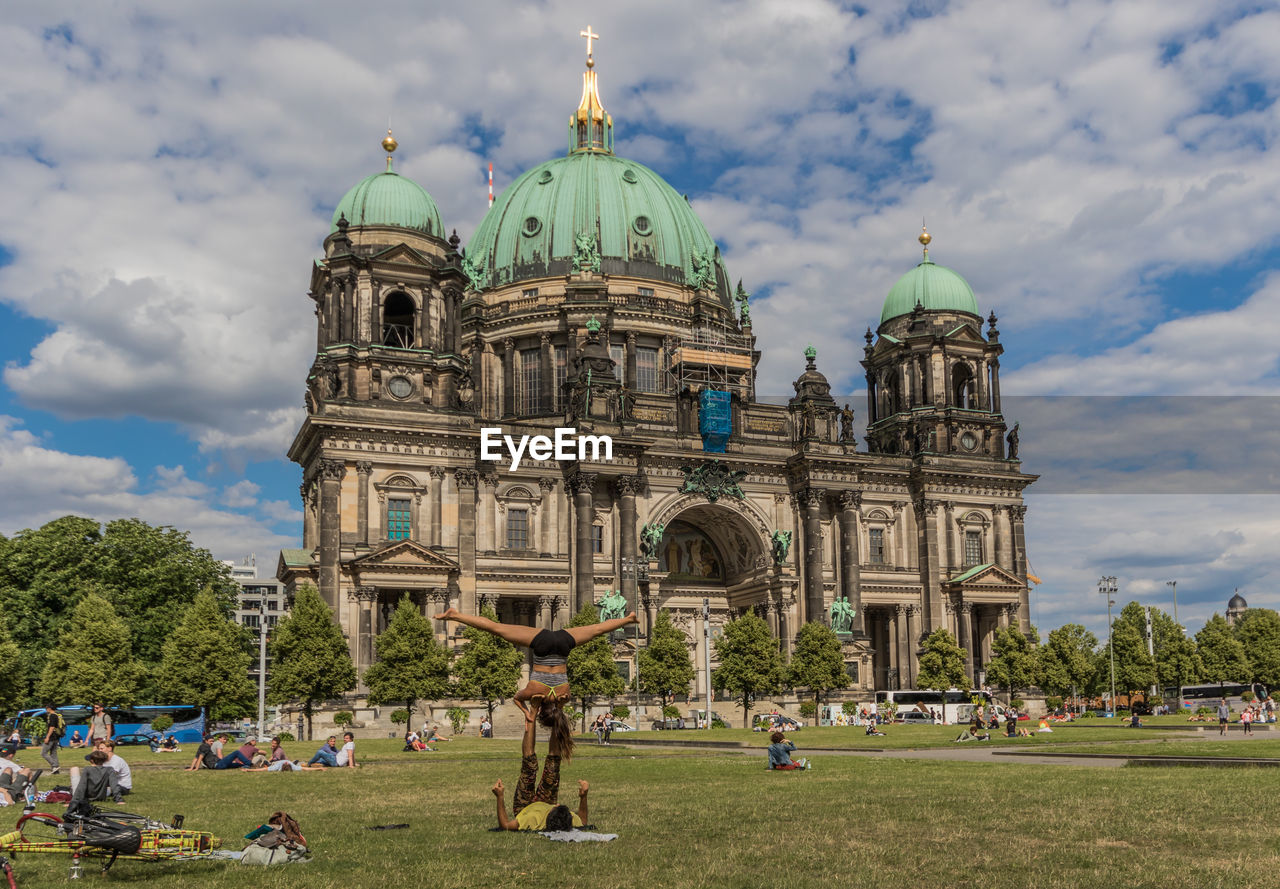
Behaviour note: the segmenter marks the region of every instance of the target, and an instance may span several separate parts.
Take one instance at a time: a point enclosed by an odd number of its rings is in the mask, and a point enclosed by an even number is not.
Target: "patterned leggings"
[[[559,784],[560,756],[548,754],[544,759],[541,781],[535,790],[535,784],[537,780],[538,760],[536,754],[522,757],[521,771],[517,786],[513,804],[513,811],[516,815],[526,806],[532,802],[545,802],[553,806],[557,805]]]

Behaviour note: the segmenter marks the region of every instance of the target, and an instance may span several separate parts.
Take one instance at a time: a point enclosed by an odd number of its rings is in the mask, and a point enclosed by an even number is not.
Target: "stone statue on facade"
[[[619,590],[610,590],[608,594],[599,604],[599,621],[606,621],[621,618],[625,616],[627,603],[625,598]]]
[[[832,630],[839,634],[846,634],[852,632],[853,621],[856,614],[855,610],[846,597],[841,597],[833,602],[830,609],[830,622]]]
[[[780,567],[786,563],[787,558],[792,538],[792,532],[789,530],[774,530],[771,535],[771,545],[773,562],[775,566]]]
[[[601,260],[596,237],[593,233],[581,232],[575,235],[574,242],[575,248],[572,263],[572,272],[579,273],[585,271],[589,271],[599,274],[601,266]]]
[[[847,402],[840,413],[840,440],[843,442],[851,442],[854,440],[853,427],[855,417],[855,413]]]
[[[640,550],[645,559],[650,560],[657,558],[660,545],[665,533],[665,525],[656,522],[646,524],[642,527],[640,537]]]
[[[696,290],[704,290],[711,282],[714,275],[711,257],[703,251],[694,250],[691,259],[692,273],[687,283],[691,287]]]
[[[1019,443],[1019,423],[1015,423],[1014,427],[1011,429],[1006,438],[1008,448],[1007,459],[1017,459]]]
[[[745,326],[751,325],[749,305],[750,293],[746,291],[740,278],[738,283],[734,299],[738,303],[740,311],[740,325]]]

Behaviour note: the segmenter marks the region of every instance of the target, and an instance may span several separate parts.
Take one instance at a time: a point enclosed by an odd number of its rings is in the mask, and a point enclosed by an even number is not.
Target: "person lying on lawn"
[[[559,776],[561,750],[554,732],[549,741],[549,748],[543,764],[541,779],[538,783],[538,762],[535,750],[537,713],[543,702],[535,700],[529,705],[524,726],[521,771],[513,803],[513,818],[506,816],[503,782],[499,779],[492,788],[496,801],[498,826],[503,830],[562,831],[583,827],[588,821],[588,782],[579,779],[579,809],[574,813],[566,806],[558,804]]]

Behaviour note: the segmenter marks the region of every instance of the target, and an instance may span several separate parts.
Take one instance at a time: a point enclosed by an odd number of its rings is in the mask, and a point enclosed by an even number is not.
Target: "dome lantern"
[[[569,121],[569,153],[587,151],[613,154],[613,127],[611,117],[604,108],[598,92],[598,84],[591,44],[600,37],[589,26],[579,34],[587,40],[588,51],[583,79],[583,88],[579,106]]]
[[[350,229],[380,226],[408,229],[443,238],[443,224],[434,200],[418,183],[392,170],[392,154],[399,146],[389,127],[380,145],[387,154],[385,171],[368,176],[349,190],[340,201],[332,215],[331,234],[343,229],[339,222],[345,220]]]
[[[923,228],[917,239],[923,248],[923,259],[895,283],[887,295],[882,309],[881,324],[898,317],[910,315],[914,312],[941,311],[967,313],[980,319],[977,303],[971,288],[964,278],[951,269],[935,264],[929,257],[928,247],[933,237]]]

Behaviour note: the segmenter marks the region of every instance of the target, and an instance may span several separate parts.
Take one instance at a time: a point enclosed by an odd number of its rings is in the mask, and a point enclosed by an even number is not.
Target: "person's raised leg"
[[[485,617],[464,614],[452,607],[443,612],[435,615],[434,619],[447,621],[452,620],[496,635],[515,645],[529,647],[540,630],[540,628],[501,623]]]
[[[536,740],[536,719],[540,702],[534,701],[526,711],[526,715],[522,745],[522,756],[521,769],[513,801],[513,814],[517,814],[527,805],[534,800],[535,783],[537,779],[538,762],[535,750]]]
[[[601,622],[594,624],[565,628],[574,640],[576,645],[580,645],[598,636],[606,634],[638,622],[638,615],[634,611],[624,617]]]

